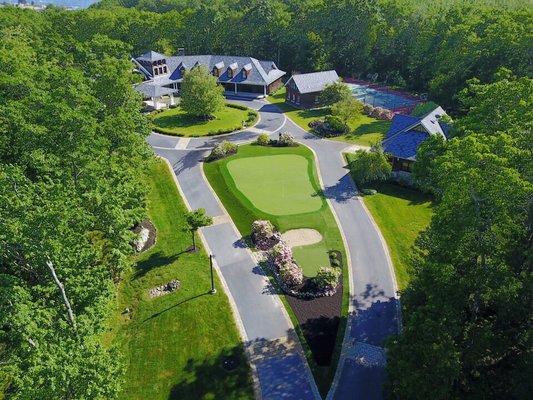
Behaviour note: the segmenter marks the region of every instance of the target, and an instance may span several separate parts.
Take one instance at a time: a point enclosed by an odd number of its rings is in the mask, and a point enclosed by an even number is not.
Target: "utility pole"
[[[214,257],[211,253],[209,257],[210,263],[211,282],[211,290],[208,292],[211,294],[216,294],[217,292],[214,286],[214,280],[213,263],[213,259]]]

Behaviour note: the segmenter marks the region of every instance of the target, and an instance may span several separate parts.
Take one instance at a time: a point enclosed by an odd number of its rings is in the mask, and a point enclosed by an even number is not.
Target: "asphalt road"
[[[237,100],[241,103],[260,111],[261,120],[253,129],[224,137],[183,139],[154,134],[147,139],[156,153],[170,161],[182,190],[191,208],[205,208],[209,216],[221,216],[224,212],[202,175],[201,162],[214,144],[224,139],[239,143],[250,141],[263,131],[275,138],[281,130],[291,132],[297,140],[315,151],[325,195],[337,216],[349,252],[351,281],[349,319],[338,369],[328,399],[381,399],[386,355],[382,345],[385,338],[398,331],[400,314],[392,267],[379,231],[366,210],[350,177],[341,153],[348,146],[342,143],[320,139],[308,133],[283,116],[275,106],[256,100]],[[209,247],[216,258],[223,279],[237,308],[246,336],[249,355],[256,366],[263,398],[307,399],[317,397],[316,386],[301,352],[301,346],[277,296],[273,296],[265,278],[248,251],[240,245],[238,233],[231,223],[225,223],[202,229]]]

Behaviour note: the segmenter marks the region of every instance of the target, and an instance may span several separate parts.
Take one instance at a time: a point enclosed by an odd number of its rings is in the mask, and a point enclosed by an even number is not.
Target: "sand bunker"
[[[323,239],[321,235],[317,230],[312,229],[303,228],[305,229],[298,229],[290,230],[282,234],[282,237],[287,243],[290,247],[302,246],[314,244],[319,242]]]

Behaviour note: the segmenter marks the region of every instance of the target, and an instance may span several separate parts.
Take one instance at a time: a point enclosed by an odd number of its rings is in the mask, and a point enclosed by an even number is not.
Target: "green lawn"
[[[291,229],[306,228],[315,229],[321,233],[323,240],[315,245],[293,248],[295,259],[299,262],[307,276],[313,276],[320,266],[326,266],[330,264],[326,254],[327,250],[339,250],[346,259],[342,238],[334,217],[326,201],[320,194],[320,187],[313,153],[306,147],[302,145],[295,147],[265,147],[253,145],[240,146],[237,154],[227,158],[204,164],[204,170],[209,183],[216,192],[243,237],[247,238],[251,231],[252,222],[258,219],[269,219],[282,233]],[[269,214],[261,210],[237,188],[234,179],[227,166],[236,160],[244,160],[249,159],[249,174],[260,174],[264,177],[264,172],[277,168],[275,165],[280,156],[291,155],[287,160],[292,160],[295,156],[305,158],[308,164],[306,169],[299,168],[311,185],[314,198],[319,199],[321,205],[318,210],[298,214],[282,215]],[[346,318],[342,318],[332,362],[329,367],[323,367],[317,366],[298,324],[298,320],[283,296],[281,296],[302,343],[314,376],[321,393],[325,395],[333,379],[340,353],[345,326]],[[280,187],[286,176],[294,176],[287,169],[283,169],[281,174],[275,170],[276,184],[273,188]],[[343,295],[342,315],[346,316],[348,308],[348,291],[344,290]],[[260,167],[253,161],[264,158],[271,163],[265,167],[262,162]],[[343,270],[343,276],[344,282],[348,282],[348,272],[346,265]],[[258,187],[266,186],[264,182],[260,180],[255,182]],[[271,195],[278,196],[269,188]],[[262,172],[257,170],[263,168]]]
[[[153,116],[153,121],[154,129],[162,133],[180,136],[190,137],[205,136],[220,133],[226,133],[242,129],[245,121],[249,118],[249,113],[252,110],[243,110],[227,106],[213,115],[217,118],[207,121],[189,116],[180,108],[169,109]]]
[[[405,288],[409,281],[409,267],[412,248],[419,233],[429,226],[433,212],[432,208],[433,204],[431,196],[414,189],[403,187],[396,184],[384,183],[364,186],[378,191],[377,195],[364,196],[364,202],[380,229],[387,243],[394,266],[396,276],[400,289]],[[348,161],[353,158],[353,154],[347,154]]]
[[[355,120],[349,123],[350,131],[349,133],[330,139],[365,146],[371,146],[381,139],[388,130],[390,126],[390,121],[382,121],[365,115],[361,115]],[[324,117],[329,114],[329,108],[326,107],[317,109],[307,110],[298,109],[285,102],[285,88],[282,88],[273,94],[267,97],[267,100],[274,104],[293,121],[302,128],[309,131],[310,129],[308,124],[312,121]]]
[[[121,399],[245,399],[254,398],[249,367],[243,352],[240,339],[228,300],[217,277],[216,284],[218,291],[216,295],[206,294],[210,287],[209,261],[204,251],[192,254],[184,252],[191,242],[190,235],[182,231],[185,208],[166,164],[158,160],[146,178],[150,189],[149,198],[149,215],[157,228],[157,243],[150,251],[135,258],[135,266],[120,284],[117,303],[117,311],[110,323],[110,332],[104,339],[107,344],[118,344],[124,354],[127,367],[126,380]],[[181,288],[174,293],[150,300],[147,290],[176,278],[181,281]],[[240,369],[230,374],[222,369],[222,358],[234,354],[241,360]],[[134,311],[128,315],[121,312],[128,306]]]
[[[307,171],[309,164],[307,159],[298,155],[285,154],[259,157],[238,158],[230,161],[226,165],[229,172],[234,181],[235,187],[260,210],[265,213],[275,215],[290,215],[316,211],[322,207],[322,200],[316,195],[316,191],[311,184]]]

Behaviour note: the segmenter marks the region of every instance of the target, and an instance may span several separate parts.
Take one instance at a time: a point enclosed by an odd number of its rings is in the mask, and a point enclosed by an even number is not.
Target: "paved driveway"
[[[328,397],[332,399],[382,399],[381,387],[384,379],[385,351],[382,347],[383,340],[399,328],[399,309],[391,263],[379,231],[371,219],[350,177],[341,153],[347,144],[320,139],[306,132],[285,117],[275,106],[259,100],[238,100],[238,102],[260,111],[261,120],[253,129],[218,138],[174,138],[152,133],[148,140],[155,152],[170,162],[187,201],[192,209],[205,208],[208,214],[214,217],[223,215],[224,211],[202,176],[201,161],[215,143],[224,140],[240,143],[252,140],[263,131],[276,138],[279,131],[289,131],[301,142],[312,149],[316,155],[325,195],[337,216],[346,242],[350,265],[350,313],[337,373]],[[227,222],[202,229],[207,245],[216,258],[221,277],[228,290],[245,337],[249,356],[256,369],[256,375],[264,399],[297,399],[318,398],[318,393],[297,337],[278,297],[272,294],[267,281],[248,250],[240,245],[240,236],[233,224]]]

